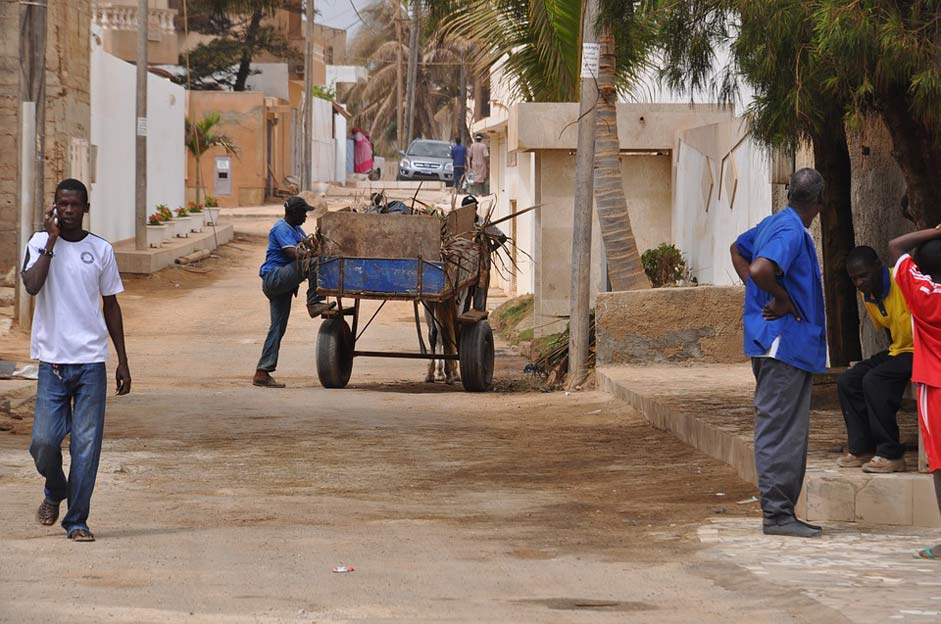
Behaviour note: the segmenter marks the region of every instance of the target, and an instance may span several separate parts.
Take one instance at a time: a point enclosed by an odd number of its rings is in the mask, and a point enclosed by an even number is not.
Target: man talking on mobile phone
[[[125,346],[122,314],[116,295],[124,290],[111,244],[83,229],[83,218],[90,208],[86,186],[76,179],[64,179],[56,188],[54,205],[44,215],[45,231],[34,234],[28,242],[25,252],[22,277],[27,292],[36,297],[31,336],[31,357],[40,361],[35,415],[30,451],[38,471],[45,479],[44,497],[37,512],[37,521],[49,527],[57,521],[61,502],[67,499],[67,512],[61,523],[69,539],[78,542],[91,542],[95,539],[87,524],[101,451],[107,387],[108,334],[112,340],[117,354],[116,389],[118,396],[130,393],[131,382]],[[69,449],[71,464],[68,478],[64,475],[61,445],[66,433],[71,433]]]

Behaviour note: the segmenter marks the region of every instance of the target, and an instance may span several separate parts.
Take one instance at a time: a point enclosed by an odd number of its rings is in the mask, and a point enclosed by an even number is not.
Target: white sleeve
[[[123,292],[124,288],[116,262],[114,251],[111,245],[108,245],[103,255],[102,270],[99,279],[99,287],[102,296],[112,296]]]
[[[48,236],[45,232],[38,232],[33,234],[27,243],[24,253],[24,258],[22,268],[23,271],[30,269],[38,260],[42,256],[42,251],[45,247]]]

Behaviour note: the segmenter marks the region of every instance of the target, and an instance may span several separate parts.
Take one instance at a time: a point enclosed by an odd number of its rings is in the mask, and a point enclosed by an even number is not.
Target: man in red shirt
[[[911,312],[913,322],[914,352],[912,379],[917,385],[917,398],[920,428],[930,470],[933,474],[936,496],[941,510],[941,226],[910,233],[894,239],[889,243],[890,258],[895,264],[894,277]],[[918,552],[915,558],[930,559],[941,559],[941,544]]]

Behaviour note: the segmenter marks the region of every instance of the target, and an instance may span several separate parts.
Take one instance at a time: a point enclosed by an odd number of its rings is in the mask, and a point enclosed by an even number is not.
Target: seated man
[[[276,382],[270,375],[277,367],[280,345],[286,330],[291,309],[292,299],[305,279],[311,279],[307,295],[307,305],[310,316],[314,318],[335,305],[325,303],[316,293],[316,272],[311,265],[311,249],[305,233],[300,226],[307,220],[307,212],[314,209],[302,198],[294,195],[284,203],[284,217],[276,222],[269,232],[269,243],[265,260],[259,271],[263,292],[269,301],[270,313],[270,325],[253,381],[253,385],[271,388],[283,388],[284,384]]]
[[[865,307],[876,329],[884,329],[888,332],[891,344],[889,349],[857,364],[841,375],[838,381],[838,391],[848,434],[848,453],[836,461],[840,467],[862,467],[863,472],[884,473],[905,471],[904,449],[899,440],[897,414],[904,392],[910,381],[912,372],[913,350],[912,318],[898,285],[889,270],[870,246],[858,246],[848,254],[846,265],[850,278],[862,295]]]

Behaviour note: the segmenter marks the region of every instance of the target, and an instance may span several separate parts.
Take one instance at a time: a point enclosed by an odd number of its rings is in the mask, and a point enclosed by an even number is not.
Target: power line
[[[361,22],[365,25],[366,25],[366,23],[362,16],[355,5],[353,0],[349,0],[350,4],[360,21]]]

